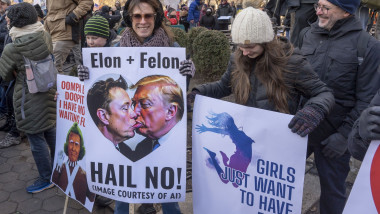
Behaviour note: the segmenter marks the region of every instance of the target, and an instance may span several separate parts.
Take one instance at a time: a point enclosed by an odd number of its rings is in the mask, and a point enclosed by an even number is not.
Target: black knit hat
[[[28,25],[33,24],[37,22],[37,12],[35,8],[31,4],[24,2],[13,5],[8,11],[7,16],[10,20],[10,25],[16,27],[20,28],[25,26]]]
[[[107,20],[107,19],[102,16],[98,15],[91,17],[87,22],[84,28],[84,31],[85,35],[91,35],[100,37],[108,39],[109,37],[109,24]]]
[[[43,18],[44,18],[44,15],[42,10],[39,4],[35,4],[34,6],[37,12],[38,17]]]

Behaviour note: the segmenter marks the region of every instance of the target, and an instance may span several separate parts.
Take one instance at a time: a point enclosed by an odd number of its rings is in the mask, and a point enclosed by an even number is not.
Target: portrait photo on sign
[[[151,75],[143,77],[135,83],[133,83],[121,74],[108,74],[100,77],[94,81],[87,93],[87,107],[92,120],[100,132],[110,143],[109,145],[112,146],[124,156],[133,162],[139,161],[157,149],[170,138],[170,136],[177,124],[182,119],[184,112],[184,94],[178,83],[168,76],[164,75]]]

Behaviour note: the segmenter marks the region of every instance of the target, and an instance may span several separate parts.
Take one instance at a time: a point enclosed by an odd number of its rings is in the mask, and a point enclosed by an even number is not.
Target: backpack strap
[[[371,36],[366,32],[367,31],[362,30],[358,38],[357,49],[358,54],[358,58],[359,66],[361,65],[364,60],[364,58],[368,44],[369,41]]]
[[[303,28],[300,32],[298,36],[298,48],[301,49],[303,43],[303,39],[305,35],[311,28],[310,26]]]
[[[25,116],[24,104],[25,106],[25,91],[27,86],[24,85],[28,84],[26,82],[26,74],[25,74],[23,83],[22,84],[22,92],[21,107],[21,113],[22,119],[23,119],[27,118]]]

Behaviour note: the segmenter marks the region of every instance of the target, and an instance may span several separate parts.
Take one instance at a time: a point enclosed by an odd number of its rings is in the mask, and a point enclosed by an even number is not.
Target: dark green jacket
[[[50,35],[46,32],[40,32],[29,34],[16,38],[13,43],[6,45],[0,60],[0,76],[7,81],[14,79],[16,78],[13,98],[13,102],[17,127],[19,130],[29,134],[34,134],[42,132],[55,126],[56,118],[56,102],[54,101],[55,89],[51,89],[49,92],[30,94],[25,80],[26,76],[23,55],[32,60],[40,60],[46,58],[52,51],[52,43]],[[24,100],[23,97],[23,90],[24,92]]]

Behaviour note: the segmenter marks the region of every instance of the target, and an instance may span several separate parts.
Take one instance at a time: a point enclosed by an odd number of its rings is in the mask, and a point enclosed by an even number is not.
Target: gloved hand
[[[314,130],[324,118],[325,117],[322,108],[316,105],[308,105],[303,108],[297,112],[288,125],[292,132],[296,133],[302,137],[304,137]]]
[[[320,143],[325,146],[324,147],[322,150],[322,153],[327,157],[333,159],[333,158],[337,158],[341,156],[346,152],[348,143],[347,144],[347,139],[341,134],[338,132],[329,136],[329,137]]]
[[[84,81],[85,79],[89,79],[89,71],[88,67],[87,67],[83,65],[78,65],[77,68],[78,76],[81,81]]]
[[[187,94],[187,107],[188,111],[191,111],[192,107],[191,105],[194,101],[195,100],[195,96],[198,94],[199,94],[201,93],[197,90],[192,90],[191,92]]]
[[[359,134],[362,139],[367,141],[376,140],[380,140],[380,106],[373,106],[364,110],[361,115],[359,119]]]
[[[195,66],[192,60],[185,60],[181,62],[180,61],[180,65],[181,65],[179,69],[180,73],[184,76],[186,75],[190,75],[192,78],[195,74]]]
[[[71,26],[79,24],[78,23],[78,19],[74,13],[72,12],[67,16],[66,16],[65,20],[65,24],[71,25]]]

